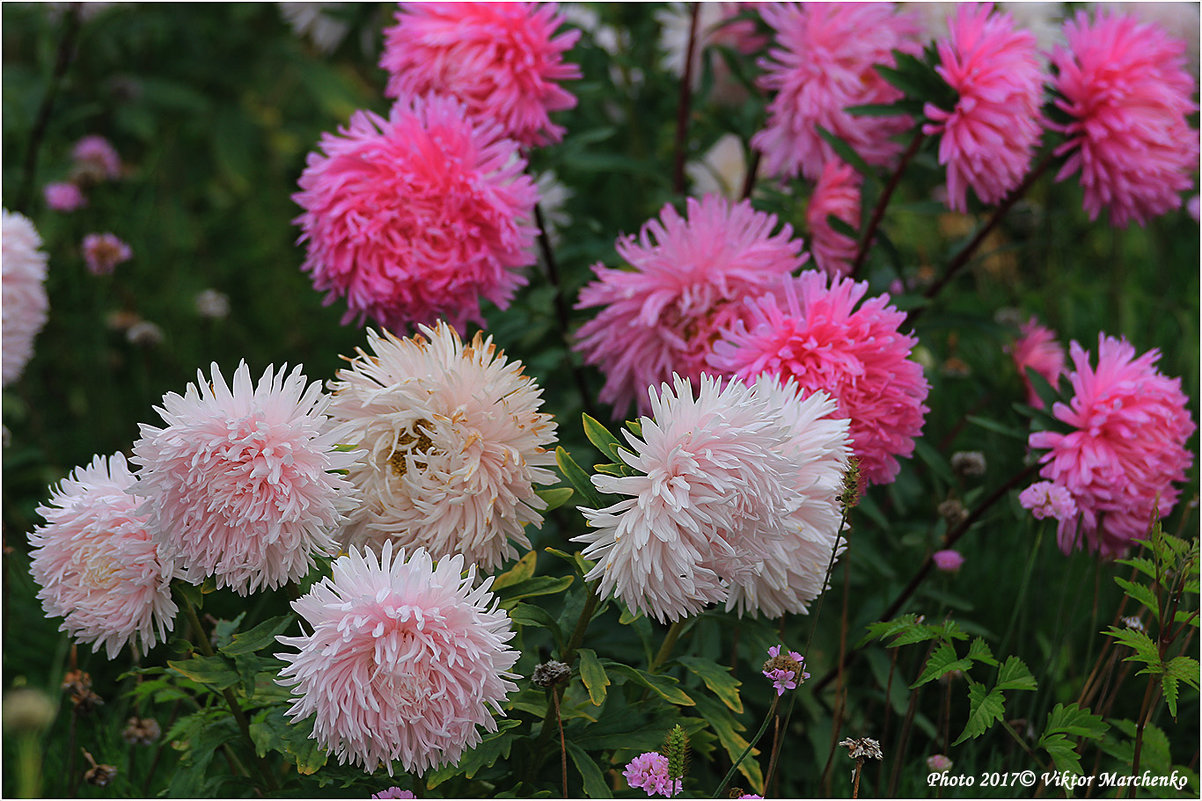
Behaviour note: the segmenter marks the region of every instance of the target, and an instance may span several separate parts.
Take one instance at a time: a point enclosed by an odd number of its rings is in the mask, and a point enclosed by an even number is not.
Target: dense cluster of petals
[[[967,211],[966,190],[970,187],[982,202],[992,204],[1001,201],[1025,176],[1042,131],[1040,110],[1044,77],[1034,34],[1017,28],[1009,14],[993,12],[989,5],[963,5],[949,22],[949,37],[937,43],[940,63],[935,69],[959,96],[953,109],[943,109],[928,101],[923,112],[930,121],[921,128],[926,135],[939,134],[939,162],[947,167],[948,206],[957,211]]]
[[[501,704],[516,688],[511,670],[520,655],[507,644],[514,635],[510,621],[490,591],[492,577],[476,584],[476,570],[459,555],[435,563],[422,548],[407,554],[386,543],[379,554],[353,549],[332,564],[332,574],[291,605],[312,633],[277,639],[297,651],[276,654],[287,663],[276,680],[295,695],[286,714],[297,721],[314,715],[313,738],[343,763],[359,764],[370,774],[382,764],[392,776],[394,759],[415,774],[459,761],[461,755],[481,742],[480,728],[497,731],[493,712],[503,715]]]
[[[1112,225],[1123,226],[1133,220],[1141,224],[1182,205],[1182,193],[1191,188],[1199,157],[1198,133],[1187,120],[1195,111],[1196,80],[1185,68],[1185,44],[1153,24],[1140,22],[1135,16],[1099,11],[1093,19],[1083,10],[1065,25],[1067,47],[1056,49],[1053,60],[1057,73],[1053,86],[1061,96],[1055,104],[1072,119],[1067,124],[1055,126],[1068,140],[1056,150],[1057,155],[1068,154],[1058,181],[1080,171],[1086,212],[1095,220],[1103,208],[1108,208]]]
[[[61,629],[80,642],[92,644],[95,651],[103,646],[110,660],[127,644],[139,644],[143,653],[167,636],[177,610],[170,591],[170,571],[160,558],[158,550],[147,529],[145,514],[137,510],[142,500],[134,495],[138,482],[121,452],[110,457],[96,456],[88,466],[77,468],[53,491],[48,502],[37,510],[46,522],[31,533],[30,572],[40,588],[38,596],[48,617],[64,617]]]
[[[1184,444],[1196,427],[1190,416],[1179,378],[1167,378],[1154,367],[1161,355],[1154,349],[1136,357],[1134,347],[1124,340],[1099,334],[1096,368],[1091,363],[1091,354],[1074,341],[1070,345],[1070,357],[1075,368],[1068,377],[1075,393],[1068,403],[1054,403],[1051,415],[1071,428],[1069,433],[1051,430],[1033,432],[1028,439],[1031,448],[1047,451],[1040,456],[1040,476],[1067,490],[1080,513],[1079,526],[1061,525],[1059,544],[1064,553],[1078,547],[1109,557],[1123,554],[1134,540],[1145,537],[1155,519],[1170,514],[1179,495],[1178,487],[1193,459]],[[1056,503],[1052,498],[1050,509],[1057,518]]]
[[[535,492],[535,485],[553,485],[559,478],[546,467],[554,463],[556,425],[551,416],[541,411],[542,391],[518,361],[511,361],[479,332],[466,346],[449,326],[444,323],[405,340],[368,330],[370,354],[361,350],[330,386],[333,396],[329,414],[344,426],[343,441],[365,451],[365,456],[350,470],[349,479],[358,489],[363,500],[351,513],[341,536],[344,545],[369,545],[376,549],[390,540],[402,547],[423,547],[437,560],[461,553],[471,563],[491,571],[517,553],[514,544],[531,548],[523,527],[528,523],[540,526],[545,503]]]
[[[349,306],[342,322],[368,317],[396,332],[444,317],[461,331],[469,320],[481,322],[481,297],[504,309],[516,290],[527,281],[521,272],[533,262],[534,229],[529,225],[538,196],[514,141],[505,138],[496,123],[467,117],[461,104],[448,98],[432,97],[395,104],[387,120],[369,111],[357,111],[339,135],[325,134],[320,143],[322,153],[310,153],[294,199],[305,211],[295,221],[303,229],[299,241],[308,245],[303,267],[329,303],[344,296]]]
[[[863,477],[874,484],[890,483],[899,472],[898,456],[910,456],[923,426],[929,387],[920,365],[909,357],[917,339],[898,330],[906,315],[890,305],[887,293],[862,302],[869,284],[846,278],[830,278],[816,271],[807,271],[787,286],[784,300],[767,294],[753,302],[747,321],[740,320],[714,345],[709,365],[718,371],[750,380],[765,373],[795,380],[805,392],[823,390],[838,402],[837,417],[850,419],[850,437]]]
[[[760,87],[773,94],[766,127],[754,136],[751,144],[763,153],[765,173],[792,178],[800,173],[810,180],[818,179],[824,164],[834,157],[834,150],[818,134],[819,125],[845,141],[869,164],[886,165],[900,152],[900,146],[890,138],[909,129],[912,120],[906,116],[857,116],[846,111],[849,106],[865,104],[889,104],[901,98],[903,93],[886,82],[875,69],[877,65],[894,66],[893,49],[916,56],[921,52],[916,18],[890,3],[769,3],[762,8],[762,16],[774,32],[774,45],[761,65],[766,72],[759,80]]]
[[[76,171],[82,179],[90,181],[113,180],[121,178],[123,167],[119,154],[107,139],[99,135],[87,135],[77,141],[72,150],[72,156]]]
[[[93,233],[85,236],[81,244],[81,248],[87,268],[93,275],[107,275],[112,273],[116,266],[132,258],[133,253],[129,245],[112,233],[99,234]]]
[[[831,215],[858,231],[860,224],[862,177],[849,165],[836,159],[825,162],[806,211],[806,219],[810,237],[810,246],[817,266],[831,276],[848,275],[857,251],[857,240],[836,230],[829,221]]]
[[[773,291],[806,262],[801,240],[792,238],[792,228],[785,223],[778,232],[776,216],[755,211],[748,201],[733,203],[713,194],[687,200],[685,217],[667,204],[658,219],[647,221],[638,237],[620,236],[615,247],[629,269],[594,266],[597,279],[582,289],[577,308],[601,308],[597,315],[578,330],[576,347],[587,363],[598,365],[606,377],[599,399],[614,405],[616,417],[625,413],[633,399],[643,414],[647,410],[647,389],[669,380],[674,373],[696,382],[705,368],[707,355],[720,330],[745,314],[744,298]]]
[[[682,791],[683,783],[681,779],[671,780],[669,776],[669,761],[667,757],[657,752],[645,752],[631,760],[624,769],[623,775],[631,789],[643,789],[649,797],[672,797]]]
[[[353,488],[339,472],[349,470],[357,454],[336,450],[341,440],[324,412],[329,401],[317,382],[309,383],[299,369],[268,367],[255,385],[243,361],[229,385],[214,362],[211,380],[198,370],[197,383],[188,385],[184,395],[168,392],[156,410],[166,425],[161,428],[141,423],[132,461],[141,466],[139,488],[150,531],[164,561],[173,562],[180,577],[196,585],[212,575],[218,587],[228,586],[243,595],[261,588],[276,588],[305,576],[314,563],[314,554],[331,554],[337,549],[331,536],[352,498]]]
[[[579,29],[554,34],[564,21],[555,4],[466,2],[402,3],[394,26],[387,29],[379,66],[390,74],[385,92],[388,97],[410,100],[434,93],[459,99],[476,119],[496,121],[507,136],[527,145],[542,145],[560,141],[565,129],[550,122],[549,113],[574,108],[577,99],[558,83],[582,77],[578,66],[562,59],[580,36]]]
[[[0,284],[2,288],[2,330],[0,336],[2,343],[2,385],[7,386],[20,377],[33,352],[34,340],[46,322],[48,309],[48,298],[45,286],[47,274],[47,257],[42,248],[42,240],[31,221],[22,215],[4,209],[2,213],[2,231],[0,235]]]

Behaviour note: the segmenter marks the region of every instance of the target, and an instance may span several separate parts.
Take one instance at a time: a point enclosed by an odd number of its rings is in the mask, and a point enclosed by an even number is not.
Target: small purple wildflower
[[[682,791],[683,783],[680,779],[670,782],[668,774],[669,763],[667,757],[657,752],[645,752],[629,762],[623,773],[631,789],[643,789],[650,796],[671,797]]]
[[[773,681],[773,685],[779,696],[787,690],[797,689],[798,684],[810,678],[810,674],[804,670],[804,659],[798,652],[788,650],[787,655],[781,655],[782,646],[776,645],[769,648],[770,659],[764,663],[762,674]]]

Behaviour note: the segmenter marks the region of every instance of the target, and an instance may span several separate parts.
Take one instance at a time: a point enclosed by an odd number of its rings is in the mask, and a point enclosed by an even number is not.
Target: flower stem
[[[848,275],[854,277],[866,258],[868,250],[882,220],[890,199],[899,184],[903,172],[919,149],[925,137],[919,127],[890,179],[879,197],[868,225],[864,232]]]
[[[691,102],[691,85],[700,7],[700,3],[694,2],[691,9],[689,36],[680,88],[675,138],[674,191],[678,194],[683,194],[685,187],[685,167],[687,147],[687,135]]]
[[[854,777],[853,791],[852,798],[858,798],[858,794],[863,763],[863,759],[857,759]]]
[[[576,652],[582,643],[589,623],[600,600],[598,589],[600,581],[599,578],[590,585],[590,593],[564,652],[562,660],[565,664],[571,665]]]
[[[568,799],[567,766],[567,761],[566,746],[561,715],[557,688],[551,687],[550,689],[553,701],[556,722],[558,729],[561,745],[561,757],[562,779],[563,797]]]
[[[748,755],[767,730],[769,724],[774,718],[779,705],[779,694],[773,697],[773,699],[767,714],[759,730],[741,754],[735,761],[714,793],[710,798],[719,798],[729,784],[739,766]]]
[[[682,632],[688,619],[683,618],[674,622],[669,629],[659,650],[651,662],[648,668],[648,672],[654,673],[668,658],[679,636]]]

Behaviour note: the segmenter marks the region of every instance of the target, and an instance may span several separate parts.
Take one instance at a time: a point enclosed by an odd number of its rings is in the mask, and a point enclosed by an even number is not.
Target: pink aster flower
[[[953,573],[958,572],[964,561],[964,557],[957,551],[950,549],[936,551],[932,556],[932,560],[936,568],[940,571]]]
[[[507,644],[514,635],[509,619],[490,591],[491,576],[476,586],[476,570],[459,555],[435,563],[424,550],[394,552],[389,541],[378,555],[353,549],[333,563],[332,574],[291,605],[313,631],[308,635],[277,638],[283,644],[299,651],[276,655],[288,663],[277,682],[291,687],[294,698],[286,714],[297,721],[315,715],[313,738],[343,763],[359,764],[370,773],[383,763],[391,777],[393,760],[400,760],[406,770],[420,775],[428,769],[459,762],[463,752],[481,743],[480,726],[490,732],[498,729],[492,713],[504,715],[501,704],[516,688],[510,671],[520,654]]]
[[[349,306],[342,322],[369,317],[397,332],[445,316],[461,331],[469,320],[482,322],[479,305],[481,296],[504,309],[518,287],[527,282],[521,271],[533,262],[534,229],[528,224],[538,194],[513,141],[503,138],[496,123],[469,120],[458,101],[434,97],[394,105],[388,120],[368,111],[357,111],[339,135],[326,134],[320,144],[325,154],[311,153],[294,199],[305,211],[296,219],[308,248],[304,266],[319,291],[328,291],[326,303],[345,296]]]
[[[1040,431],[1030,434],[1029,446],[1048,451],[1041,456],[1041,476],[1068,490],[1080,513],[1080,528],[1085,541],[1075,544],[1107,557],[1123,554],[1132,542],[1145,536],[1154,517],[1170,514],[1180,491],[1174,484],[1184,481],[1193,456],[1183,446],[1196,427],[1188,412],[1180,378],[1169,379],[1154,368],[1161,354],[1154,349],[1136,357],[1134,348],[1124,340],[1099,334],[1097,366],[1092,367],[1090,354],[1073,341],[1069,353],[1076,369],[1068,375],[1075,394],[1069,403],[1054,403],[1052,415],[1072,428],[1072,432]],[[1067,554],[1074,544],[1062,537],[1059,545]]]
[[[82,138],[73,146],[72,155],[78,171],[90,180],[97,181],[107,179],[118,179],[122,173],[122,164],[119,155],[107,139],[98,135],[90,135]]]
[[[44,186],[44,198],[47,205],[51,210],[62,212],[71,212],[87,206],[87,200],[78,185],[70,182],[53,182]]]
[[[412,799],[416,797],[413,792],[409,790],[404,790],[395,786],[388,789],[372,795],[372,799]]]
[[[547,468],[553,464],[556,424],[550,415],[541,411],[541,388],[523,372],[522,362],[511,361],[479,332],[466,346],[449,326],[442,322],[434,329],[422,327],[423,334],[401,340],[389,333],[367,332],[372,355],[361,351],[332,383],[331,416],[346,426],[342,441],[363,449],[367,455],[350,470],[349,478],[365,500],[352,511],[341,537],[343,544],[367,544],[377,549],[388,540],[405,547],[423,546],[437,560],[457,553],[489,572],[519,552],[513,546],[532,547],[523,529],[528,523],[540,527],[545,503],[535,492],[535,485],[554,485],[559,477]]]
[[[939,163],[947,166],[947,188],[949,208],[966,212],[966,190],[969,186],[983,203],[996,204],[1021,183],[1028,170],[1033,152],[1041,136],[1041,101],[1043,76],[1034,34],[1017,28],[1009,14],[992,12],[990,5],[963,5],[949,22],[949,37],[937,44],[941,62],[935,69],[959,96],[954,108],[947,110],[927,102],[923,113],[931,121],[923,126],[923,134],[940,134]]]
[[[788,690],[794,690],[802,682],[810,678],[810,674],[804,670],[804,658],[798,652],[788,651],[782,656],[782,646],[774,645],[769,648],[769,659],[765,662],[762,672],[764,676],[772,681],[779,698]]]
[[[709,364],[719,370],[748,380],[765,373],[794,379],[805,392],[824,390],[838,401],[837,417],[850,419],[850,432],[854,456],[859,459],[862,476],[871,483],[890,483],[900,470],[896,456],[910,456],[928,410],[924,403],[929,387],[919,364],[907,357],[918,340],[897,330],[906,315],[890,305],[887,293],[860,303],[869,284],[828,277],[815,271],[807,271],[787,286],[784,303],[767,294],[753,302],[747,323],[740,320],[714,345]]]
[[[623,771],[623,775],[632,789],[643,789],[649,797],[659,796],[672,797],[682,791],[683,783],[681,779],[676,779],[674,783],[669,777],[669,762],[667,757],[657,752],[645,752],[629,762]]]
[[[869,164],[885,165],[900,153],[900,146],[890,138],[909,129],[913,121],[906,115],[883,117],[850,115],[845,108],[862,104],[889,104],[901,98],[903,93],[886,82],[873,67],[879,65],[894,66],[893,49],[913,55],[921,54],[917,21],[909,12],[902,12],[889,3],[775,3],[764,6],[762,16],[775,32],[775,45],[761,65],[767,71],[759,80],[760,87],[774,94],[768,109],[768,126],[753,137],[751,144],[763,153],[766,173],[790,178],[800,173],[810,180],[818,179],[824,164],[835,157],[833,149],[817,134],[819,125],[844,140]]]
[[[93,233],[85,236],[81,245],[86,265],[91,273],[95,275],[107,275],[112,273],[116,266],[129,260],[132,256],[132,250],[128,245],[112,233],[97,234]]]
[[[953,763],[947,756],[940,754],[935,754],[927,758],[926,763],[930,772],[935,773],[942,773],[950,770]]]
[[[1036,318],[1032,317],[1021,326],[1021,336],[1006,350],[1011,354],[1019,374],[1027,391],[1029,405],[1040,409],[1044,408],[1044,402],[1035,391],[1025,369],[1031,367],[1055,388],[1065,369],[1065,353],[1063,347],[1056,340],[1055,332],[1039,324]]]
[[[1198,109],[1193,100],[1197,82],[1185,69],[1185,45],[1155,25],[1140,22],[1133,16],[1099,12],[1092,21],[1083,10],[1065,25],[1067,48],[1058,48],[1053,57],[1057,73],[1053,86],[1064,97],[1055,103],[1073,119],[1066,126],[1052,126],[1065,133],[1068,140],[1055,151],[1069,156],[1057,177],[1060,181],[1080,170],[1086,210],[1093,220],[1108,206],[1112,225],[1123,226],[1134,220],[1141,223],[1181,206],[1181,193],[1193,186],[1192,175],[1198,166],[1199,150],[1198,134],[1186,119]]]
[[[555,4],[464,2],[433,2],[429,3],[401,3],[394,26],[385,30],[385,43],[379,66],[390,73],[385,95],[410,101],[432,92],[460,99],[476,119],[497,121],[505,134],[527,145],[543,145],[560,141],[565,129],[551,122],[548,113],[573,108],[577,99],[557,82],[581,78],[579,67],[562,59],[581,34],[577,29],[554,35],[564,21]]]
[[[648,388],[670,379],[674,373],[696,382],[705,366],[710,346],[720,330],[744,314],[743,298],[777,288],[808,259],[787,223],[776,234],[777,217],[752,210],[749,200],[733,204],[715,194],[687,201],[685,218],[667,204],[658,218],[645,223],[637,240],[631,236],[619,237],[616,246],[619,255],[633,270],[593,266],[598,279],[582,289],[577,308],[603,307],[596,317],[579,328],[576,347],[587,363],[598,365],[607,377],[599,398],[614,405],[615,418],[622,415],[634,399],[645,414]]]
[[[110,457],[96,456],[89,466],[77,468],[54,490],[48,503],[36,510],[47,522],[30,533],[32,575],[41,588],[37,594],[48,617],[64,617],[61,629],[82,643],[92,643],[94,651],[103,646],[110,660],[116,657],[124,646],[137,640],[143,653],[167,636],[178,608],[171,598],[169,566],[165,565],[146,527],[146,517],[137,509],[142,500],[134,496],[138,481],[120,452]]]
[[[48,298],[45,287],[47,272],[47,256],[42,250],[42,240],[31,222],[21,214],[3,210],[0,240],[0,269],[2,289],[2,312],[0,316],[0,341],[2,345],[2,384],[7,387],[20,376],[32,354],[34,340],[47,320]]]
[[[859,244],[855,239],[835,230],[828,220],[831,215],[858,230],[860,224],[861,186],[862,178],[852,167],[836,159],[825,162],[806,212],[806,219],[811,239],[811,249],[818,267],[831,276],[848,275]]]
[[[275,588],[303,577],[314,564],[313,554],[337,551],[329,531],[340,522],[352,486],[337,472],[350,469],[359,454],[334,450],[343,439],[329,425],[325,411],[328,401],[317,382],[309,384],[298,366],[290,373],[269,366],[255,386],[245,363],[240,363],[230,387],[214,362],[211,381],[198,370],[197,383],[188,385],[185,394],[167,393],[157,411],[167,425],[163,428],[142,424],[132,461],[141,466],[139,491],[147,500],[143,507],[162,558],[176,562],[178,575],[195,585],[214,575],[218,587],[229,586],[243,596],[261,587]]]

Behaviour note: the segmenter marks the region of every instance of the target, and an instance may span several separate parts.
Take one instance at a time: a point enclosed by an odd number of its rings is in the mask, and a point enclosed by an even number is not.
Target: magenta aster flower
[[[46,204],[52,210],[60,212],[71,212],[87,206],[87,200],[80,188],[75,183],[67,182],[54,182],[45,185],[43,192]]]
[[[339,135],[326,134],[320,144],[325,154],[311,153],[294,199],[305,211],[296,219],[308,248],[304,266],[319,291],[328,291],[326,303],[345,296],[349,306],[342,322],[368,317],[397,332],[445,316],[461,331],[469,320],[483,322],[478,305],[482,297],[505,309],[518,286],[527,282],[521,271],[533,262],[534,229],[528,225],[538,194],[513,141],[503,138],[498,125],[482,120],[470,121],[458,101],[432,97],[394,105],[388,120],[368,111],[357,111]]]
[[[936,754],[927,758],[926,763],[930,772],[935,773],[947,772],[951,769],[953,762],[947,756],[940,754]]]
[[[308,635],[277,638],[299,652],[276,654],[287,663],[277,682],[292,689],[294,698],[286,715],[297,720],[315,715],[313,739],[336,755],[340,763],[360,764],[369,774],[383,764],[391,777],[393,760],[400,760],[406,770],[420,775],[428,769],[458,762],[464,751],[481,743],[479,727],[495,732],[497,728],[492,712],[504,716],[501,704],[516,688],[510,670],[520,655],[507,644],[513,636],[510,620],[490,591],[491,576],[476,586],[476,570],[459,555],[435,563],[423,549],[393,552],[392,542],[385,543],[379,556],[355,549],[333,562],[332,574],[291,605],[313,631]]]
[[[20,376],[32,354],[34,340],[47,320],[48,298],[45,287],[47,272],[47,256],[42,250],[42,240],[31,222],[21,214],[3,210],[0,238],[0,283],[2,287],[2,312],[0,316],[2,352],[2,385],[8,386]]]
[[[112,233],[97,234],[93,233],[85,236],[80,246],[87,266],[90,272],[95,275],[107,275],[112,273],[116,266],[129,260],[132,256],[132,250],[128,245]]]
[[[317,382],[309,384],[298,366],[288,375],[285,366],[278,371],[269,366],[255,386],[245,363],[240,363],[230,387],[214,362],[211,381],[198,370],[197,383],[188,385],[185,394],[167,393],[157,411],[167,425],[163,428],[142,424],[132,461],[141,466],[139,494],[144,495],[148,526],[163,558],[175,562],[180,576],[195,585],[214,575],[218,587],[229,586],[243,596],[261,587],[275,588],[303,577],[314,564],[313,554],[337,551],[329,531],[339,523],[353,487],[336,471],[350,470],[358,454],[334,450],[343,439],[330,429],[325,411],[328,401]]]
[[[560,141],[565,129],[550,122],[549,113],[574,108],[577,99],[557,82],[581,78],[579,67],[562,59],[581,34],[577,29],[554,35],[564,21],[555,4],[464,2],[433,2],[429,3],[401,3],[394,26],[385,30],[385,43],[379,66],[390,73],[385,95],[409,101],[432,93],[458,98],[476,119],[496,121],[507,136],[527,145],[542,145]]]
[[[88,135],[77,141],[72,150],[72,156],[78,170],[91,180],[118,179],[122,173],[122,162],[114,147],[101,135]]]
[[[1067,125],[1053,126],[1067,134],[1067,141],[1056,150],[1056,155],[1070,154],[1056,179],[1062,180],[1080,170],[1086,210],[1093,220],[1108,206],[1112,225],[1123,226],[1134,220],[1141,223],[1181,206],[1181,193],[1193,187],[1192,174],[1198,168],[1199,148],[1198,135],[1186,119],[1198,109],[1193,99],[1197,82],[1185,69],[1185,45],[1154,24],[1141,23],[1133,16],[1099,12],[1093,20],[1082,10],[1064,26],[1068,48],[1058,48],[1052,58],[1057,71],[1054,86],[1062,97],[1055,104],[1073,119]]]
[[[923,112],[930,121],[922,129],[926,135],[939,134],[939,163],[947,166],[947,188],[949,208],[966,212],[966,190],[969,186],[983,203],[992,204],[1001,201],[1025,176],[1041,134],[1041,101],[1043,76],[1034,34],[1017,28],[1009,14],[993,12],[990,5],[962,5],[949,23],[949,37],[937,44],[941,63],[935,69],[959,96],[954,108],[949,111],[927,102]]]
[[[667,757],[657,752],[644,752],[630,761],[624,769],[623,775],[632,789],[643,789],[649,797],[659,796],[672,797],[682,791],[683,783],[681,779],[669,780],[669,762]]]
[[[1028,404],[1036,408],[1044,409],[1044,402],[1035,391],[1025,369],[1031,367],[1055,388],[1065,369],[1065,353],[1063,347],[1057,342],[1055,332],[1039,324],[1036,318],[1032,317],[1021,326],[1021,336],[1006,350],[1011,354],[1021,379],[1027,390]]]
[[[374,356],[361,351],[330,385],[333,393],[330,415],[346,425],[343,441],[363,449],[367,455],[351,469],[349,477],[365,500],[352,511],[341,537],[344,544],[368,544],[377,549],[388,540],[404,547],[422,546],[437,560],[459,553],[489,572],[517,553],[512,543],[531,548],[523,527],[529,522],[540,527],[545,503],[535,492],[535,485],[554,485],[559,477],[547,468],[554,463],[556,425],[551,416],[541,411],[541,388],[523,372],[522,363],[510,360],[479,332],[467,346],[445,322],[407,340],[368,331],[368,342]]]
[[[94,651],[103,646],[110,659],[116,658],[123,646],[137,640],[143,653],[167,637],[177,609],[170,592],[170,567],[163,562],[146,526],[146,517],[137,509],[142,500],[134,496],[138,482],[121,452],[110,457],[96,456],[89,466],[77,468],[54,490],[48,503],[36,510],[47,522],[30,533],[31,573],[41,588],[37,594],[48,617],[64,617],[61,629],[82,643],[92,643]]]
[[[860,224],[861,188],[862,178],[851,166],[835,159],[826,162],[813,192],[806,214],[811,241],[811,247],[817,266],[831,276],[848,275],[859,244],[855,239],[835,230],[828,219],[831,215],[858,230]]]
[[[900,153],[900,146],[890,138],[909,129],[913,121],[907,116],[854,116],[845,110],[850,106],[864,104],[889,104],[901,98],[903,93],[886,82],[874,69],[875,65],[894,66],[893,49],[913,55],[921,54],[916,18],[888,3],[816,3],[768,3],[762,10],[763,18],[775,31],[775,45],[761,65],[767,72],[758,80],[761,88],[775,93],[769,106],[767,127],[754,136],[751,144],[763,153],[766,173],[790,178],[800,173],[810,180],[818,179],[824,164],[835,157],[833,150],[818,134],[819,125],[847,142],[868,164],[885,165]]]
[[[950,549],[945,549],[934,552],[931,558],[937,570],[944,572],[958,572],[964,561],[964,557],[957,551]]]
[[[782,646],[774,645],[769,648],[769,659],[764,665],[762,675],[773,681],[773,686],[779,697],[787,691],[796,689],[799,683],[810,678],[810,674],[804,670],[804,658],[798,652],[790,651],[782,655]]]
[[[621,416],[635,399],[641,413],[646,411],[647,388],[669,380],[674,373],[695,382],[700,378],[712,342],[721,329],[745,314],[743,298],[774,290],[807,260],[787,223],[775,235],[776,216],[754,211],[748,200],[733,204],[714,194],[687,201],[685,218],[669,205],[643,227],[637,240],[631,236],[619,237],[616,246],[619,256],[634,269],[611,269],[598,264],[593,267],[598,279],[582,289],[577,308],[603,307],[596,317],[579,328],[576,347],[588,363],[598,365],[607,376],[600,399],[614,405],[615,417]]]
[[[1107,557],[1123,554],[1134,540],[1145,537],[1154,518],[1170,514],[1180,491],[1174,484],[1184,481],[1193,456],[1183,446],[1196,427],[1188,412],[1180,378],[1169,379],[1154,368],[1161,354],[1154,349],[1136,358],[1134,348],[1124,340],[1099,334],[1097,367],[1090,366],[1091,354],[1072,341],[1069,354],[1076,369],[1068,375],[1075,394],[1068,404],[1054,403],[1051,414],[1072,428],[1072,432],[1040,431],[1030,434],[1029,446],[1048,451],[1040,457],[1042,477],[1068,490],[1080,514],[1080,530],[1085,542],[1060,541],[1060,548],[1067,553],[1074,547],[1083,547]]]
[[[784,303],[767,294],[753,302],[747,323],[740,320],[714,346],[709,364],[719,370],[748,380],[765,373],[794,379],[805,392],[824,390],[838,401],[837,417],[850,419],[851,443],[864,479],[877,484],[892,482],[900,469],[895,456],[910,456],[928,410],[924,404],[929,388],[919,365],[908,357],[917,340],[896,330],[906,316],[889,304],[887,293],[861,303],[869,284],[848,279],[829,279],[816,271],[807,271],[787,286]]]
[[[416,797],[413,792],[409,790],[404,790],[396,786],[372,795],[372,799],[412,799]]]

